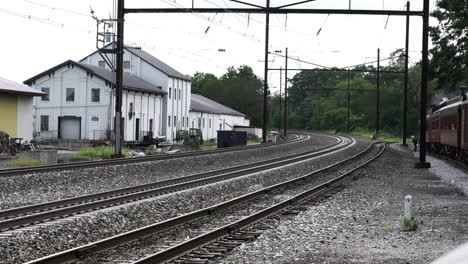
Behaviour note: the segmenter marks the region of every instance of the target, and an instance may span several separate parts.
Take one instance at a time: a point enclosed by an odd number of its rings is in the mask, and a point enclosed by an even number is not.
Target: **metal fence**
[[[48,131],[34,132],[33,137],[36,142],[41,143],[47,142],[53,140],[57,140],[58,138],[58,130],[51,130],[53,131]]]

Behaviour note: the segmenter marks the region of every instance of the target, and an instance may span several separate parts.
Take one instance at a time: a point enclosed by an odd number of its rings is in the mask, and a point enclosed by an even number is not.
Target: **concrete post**
[[[411,195],[407,195],[406,197],[405,195],[405,204],[404,217],[407,219],[411,219],[412,215],[411,209],[412,205],[412,197]]]

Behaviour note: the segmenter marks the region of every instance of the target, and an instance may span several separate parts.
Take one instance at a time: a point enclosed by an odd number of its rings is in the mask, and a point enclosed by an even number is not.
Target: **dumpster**
[[[217,132],[217,146],[218,148],[222,148],[229,147],[246,145],[247,143],[247,132],[243,131],[224,131],[220,130],[218,131]]]

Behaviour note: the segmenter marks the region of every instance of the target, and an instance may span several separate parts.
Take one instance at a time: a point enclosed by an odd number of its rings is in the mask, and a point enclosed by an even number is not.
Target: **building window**
[[[192,122],[192,128],[195,128],[194,121],[193,119]]]
[[[66,88],[66,101],[69,102],[74,102],[75,100],[75,89],[73,88]]]
[[[209,118],[209,128],[211,128],[211,118]]]
[[[181,123],[182,127],[185,127],[185,121],[184,123],[185,118],[183,116],[181,119]]]
[[[205,118],[203,118],[203,128],[205,128]]]
[[[100,89],[98,88],[92,88],[91,91],[91,102],[100,102]]]
[[[123,64],[123,68],[126,69],[130,69],[131,63],[130,65],[130,61],[124,61]]]
[[[180,102],[181,98],[181,89],[179,89],[179,98],[178,98]]]
[[[190,118],[186,117],[186,123],[187,129],[189,126],[189,119]]]
[[[177,127],[177,116],[174,116],[173,123],[174,121],[174,126]]]
[[[201,118],[198,118],[198,128],[201,128]]]
[[[171,124],[171,116],[168,116],[168,125],[170,128]]]
[[[101,61],[103,60],[99,61],[98,62],[98,66],[100,67],[105,68],[105,61]]]
[[[40,118],[40,127],[41,131],[49,131],[49,116],[45,115],[41,115]]]
[[[171,99],[171,96],[172,88],[169,88],[169,99]]]
[[[46,94],[41,96],[41,101],[46,101],[46,102],[50,101],[50,88],[43,87],[42,89],[41,87],[41,91],[44,93],[46,93]]]

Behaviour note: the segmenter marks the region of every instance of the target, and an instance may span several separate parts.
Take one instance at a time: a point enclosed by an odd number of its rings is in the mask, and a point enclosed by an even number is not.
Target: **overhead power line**
[[[19,17],[36,21],[52,25],[59,26],[63,27],[65,25],[62,23],[60,23],[49,19],[38,17],[31,15],[17,12],[1,8],[0,7],[0,12],[11,15]]]

